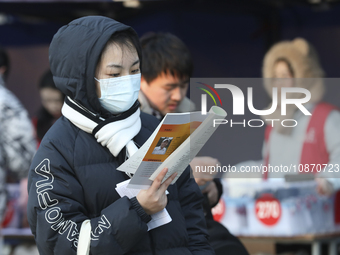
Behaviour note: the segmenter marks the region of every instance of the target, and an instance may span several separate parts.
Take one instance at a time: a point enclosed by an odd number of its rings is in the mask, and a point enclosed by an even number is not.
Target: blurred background
[[[340,39],[340,1],[320,0],[248,0],[226,1],[201,0],[193,1],[126,1],[122,2],[102,1],[11,1],[0,1],[0,44],[8,51],[11,62],[11,68],[7,85],[10,90],[14,91],[33,117],[40,104],[37,85],[40,77],[48,67],[48,46],[55,32],[62,26],[76,18],[87,15],[103,15],[116,19],[133,27],[140,36],[149,31],[156,31],[170,32],[178,36],[187,44],[193,55],[195,67],[193,77],[261,77],[261,67],[264,54],[272,44],[281,40],[294,38],[300,36],[311,42],[316,48],[319,54],[321,63],[328,77],[338,77],[338,68],[340,64],[340,50],[338,46]]]
[[[6,87],[15,93],[33,118],[41,104],[38,87],[39,79],[49,67],[48,50],[51,39],[60,27],[79,17],[90,15],[101,15],[110,17],[133,27],[140,37],[148,32],[170,32],[182,39],[192,53],[194,64],[194,77],[262,78],[262,62],[265,54],[274,43],[284,40],[291,40],[297,37],[303,37],[315,47],[319,55],[321,65],[325,71],[328,78],[338,78],[340,63],[340,1],[336,0],[231,0],[223,1],[211,0],[165,1],[160,0],[148,1],[127,0],[123,1],[54,1],[46,0],[34,1],[0,0],[0,45],[5,48],[9,55],[11,65]],[[255,206],[248,198],[226,199],[225,203],[215,210],[216,220],[227,221],[229,230],[240,237],[251,254],[289,254],[327,254],[334,255],[339,253],[336,244],[339,240],[339,235],[321,236],[309,236],[294,240],[293,235],[302,233],[290,227],[294,225],[301,230],[298,223],[306,217],[313,223],[315,219],[319,219],[318,226],[323,226],[333,214],[326,215],[323,222],[318,215],[314,218],[309,214],[297,213],[298,217],[293,218],[297,201],[282,204],[282,211],[286,228],[282,226],[273,232],[255,222],[253,226],[258,231],[250,237],[241,228],[254,219],[246,216],[247,206]],[[264,129],[259,129],[254,133],[230,135],[230,144],[240,138],[246,141],[250,136],[254,139],[247,144],[248,152],[242,146],[227,148],[229,157],[224,158],[233,165],[243,160],[261,158],[261,148],[264,136]],[[306,243],[312,247],[303,247],[303,253],[299,253],[299,246],[293,249],[295,253],[287,253],[285,247],[294,243]],[[332,102],[340,107],[340,100],[335,100],[339,95],[333,93]],[[324,199],[317,208],[330,205],[330,200]],[[305,230],[311,234],[315,229]],[[308,193],[313,187],[306,187]],[[299,187],[293,186],[293,192]],[[16,245],[15,236],[12,241]],[[263,89],[261,99],[265,93]],[[280,236],[279,240],[273,237]],[[335,231],[340,231],[339,226]]]

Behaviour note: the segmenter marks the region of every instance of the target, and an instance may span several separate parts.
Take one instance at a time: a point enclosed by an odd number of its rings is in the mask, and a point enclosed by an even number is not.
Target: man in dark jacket
[[[184,42],[174,35],[169,33],[150,33],[145,35],[140,39],[143,52],[143,72],[141,86],[141,90],[139,94],[139,99],[142,111],[155,116],[161,119],[168,113],[176,112],[178,113],[195,111],[195,105],[186,97],[189,81],[193,71],[193,62],[189,51]],[[200,187],[204,196],[203,206],[208,230],[210,243],[214,249],[216,254],[244,255],[248,254],[241,242],[234,236],[222,225],[214,220],[211,210],[219,202],[223,189],[220,179],[205,173],[194,172],[194,176],[197,183]],[[210,157],[196,157],[190,164],[193,169],[197,166],[215,166],[219,163],[217,159]]]
[[[141,85],[141,89],[138,98],[141,104],[141,110],[146,113],[153,115],[161,119],[168,113],[177,112],[175,113],[190,112],[195,111],[195,105],[186,95],[188,88],[189,80],[192,75],[193,69],[193,61],[190,53],[184,42],[174,35],[169,33],[150,33],[145,35],[140,39],[142,47],[144,64]],[[215,206],[218,202],[222,193],[222,185],[219,179],[213,179],[213,176],[205,173],[194,172],[194,176],[198,185],[199,185],[206,197],[205,199],[209,200],[208,204],[209,208]],[[195,157],[190,164],[193,170],[197,166],[215,166],[220,163],[217,159],[210,157]]]
[[[142,199],[149,190],[141,192],[135,198],[120,197],[116,191],[116,185],[128,179],[128,175],[115,169],[132,153],[132,148],[143,144],[159,123],[154,117],[140,113],[138,101],[132,102],[127,110],[112,114],[115,110],[108,110],[110,106],[103,93],[106,82],[128,79],[135,79],[142,61],[136,33],[129,27],[108,18],[93,16],[78,19],[61,28],[54,37],[50,46],[50,64],[56,86],[67,96],[62,111],[63,115],[45,135],[31,166],[29,177],[29,203],[28,208],[29,222],[41,255],[50,254],[76,254],[80,232],[84,223],[89,221],[91,228],[90,254],[214,254],[208,243],[204,217],[201,206],[202,196],[198,187],[190,175],[189,168],[183,173],[176,183],[167,187],[169,193],[164,201],[171,218],[171,222],[148,231],[147,223],[151,220],[148,212],[153,212],[145,203],[154,202]],[[113,48],[118,49],[113,55],[119,53],[123,56],[138,56],[137,60],[123,57],[115,59],[103,68],[109,72],[105,74],[100,71],[110,48],[106,47],[111,38],[115,38]],[[126,61],[132,61],[132,65],[126,68]],[[126,100],[121,102],[122,108],[126,108]],[[112,134],[115,129],[121,129],[120,132]],[[121,74],[128,69],[128,75]]]

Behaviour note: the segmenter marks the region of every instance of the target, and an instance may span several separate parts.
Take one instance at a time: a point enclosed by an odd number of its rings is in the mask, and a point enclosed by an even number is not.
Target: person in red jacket
[[[281,117],[280,101],[278,107],[274,113],[265,117],[268,119],[293,119],[297,120],[299,124],[293,128],[282,127],[279,123],[272,128],[269,124],[266,130],[265,137],[264,156],[265,164],[278,165],[289,165],[291,164],[304,166],[308,165],[311,170],[314,165],[323,166],[327,164],[336,167],[340,165],[340,136],[338,135],[340,122],[340,113],[336,107],[322,101],[324,95],[325,89],[323,82],[324,72],[320,64],[317,53],[313,46],[305,40],[301,38],[296,38],[295,40],[279,42],[273,46],[265,55],[263,66],[263,76],[265,79],[265,89],[271,98],[272,87],[277,87],[280,99],[280,88],[285,87],[300,87],[308,89],[311,94],[311,99],[304,106],[311,112],[312,116],[307,116],[301,113],[295,105],[287,105],[287,115]],[[318,179],[318,187],[317,189],[320,194],[328,194],[340,187],[339,178],[329,178],[334,177],[331,173],[327,173],[328,169],[320,174],[314,168],[314,172],[317,177],[329,177]],[[274,176],[268,175],[268,177],[280,177],[283,173],[279,173]],[[297,92],[295,96],[301,96]]]

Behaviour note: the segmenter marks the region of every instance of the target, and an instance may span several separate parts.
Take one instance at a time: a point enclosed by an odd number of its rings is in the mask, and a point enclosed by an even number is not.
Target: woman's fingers
[[[166,174],[168,170],[168,168],[164,168],[158,175],[153,182],[150,188],[151,191],[157,191],[160,187],[162,183],[162,181]]]
[[[160,191],[161,193],[165,192],[165,191],[171,183],[175,178],[177,175],[177,173],[175,173],[170,176],[162,183],[162,181],[166,175],[168,171],[168,168],[164,168],[155,179],[150,188],[150,191],[155,192]]]
[[[166,175],[168,171],[168,168],[164,168],[156,178],[148,190],[142,190],[138,193],[137,198],[138,201],[142,207],[145,211],[146,212],[151,215],[160,211],[166,206],[167,202],[167,197],[165,194],[165,192],[168,187],[174,179],[176,177],[177,173],[172,174],[172,175],[165,180],[162,185],[162,181]]]
[[[177,176],[177,172],[174,173],[170,176],[160,185],[159,190],[161,193],[165,192],[168,187],[175,178]]]

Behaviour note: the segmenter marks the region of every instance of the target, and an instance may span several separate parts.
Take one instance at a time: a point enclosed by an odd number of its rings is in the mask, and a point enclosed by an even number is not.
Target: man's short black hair
[[[143,60],[143,70],[142,74],[144,79],[149,83],[159,76],[161,73],[170,74],[179,78],[180,79],[188,79],[192,75],[193,69],[193,63],[191,55],[188,49],[184,43],[179,38],[172,34],[168,33],[150,33],[141,37],[140,40],[142,48]]]
[[[3,75],[3,79],[6,80],[9,72],[9,58],[7,53],[4,48],[3,49],[0,45],[0,67],[5,67],[6,69]]]

